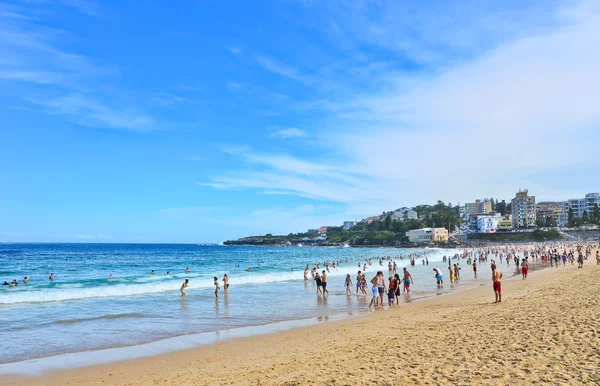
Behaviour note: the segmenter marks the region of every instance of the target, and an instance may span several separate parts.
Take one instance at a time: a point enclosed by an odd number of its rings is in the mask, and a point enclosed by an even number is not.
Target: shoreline
[[[4,376],[0,384],[86,384],[101,381],[111,384],[146,384],[157,380],[208,384],[233,382],[237,384],[255,383],[256,376],[267,384],[278,383],[292,375],[278,371],[279,366],[268,364],[279,359],[295,359],[291,363],[301,362],[306,365],[308,353],[319,356],[329,353],[332,361],[339,356],[340,348],[364,340],[364,335],[371,335],[375,340],[385,345],[388,340],[397,341],[400,331],[384,328],[389,321],[396,325],[399,319],[404,327],[421,328],[420,324],[432,313],[442,320],[446,319],[458,308],[473,311],[502,311],[502,307],[520,300],[533,290],[544,294],[559,287],[550,280],[543,279],[555,274],[560,281],[569,280],[574,274],[587,280],[600,272],[600,267],[592,266],[591,258],[584,269],[580,271],[573,267],[550,268],[532,271],[533,276],[524,281],[514,278],[504,281],[505,301],[500,305],[491,305],[489,300],[494,298],[490,284],[453,292],[443,296],[435,296],[402,305],[391,310],[379,311],[316,325],[300,327],[268,334],[237,338],[179,351],[165,353],[155,356],[48,373],[42,377],[11,375]],[[359,369],[373,360],[366,354],[361,360],[359,355],[355,364]],[[201,373],[193,366],[194,360],[209,364],[206,372]],[[327,344],[323,351],[316,350],[312,343],[321,348],[321,339],[314,340],[315,336],[324,339]],[[255,378],[245,376],[238,371],[253,373]],[[425,330],[424,343],[431,344],[427,339],[429,330]],[[440,337],[440,346],[446,346],[445,337]],[[360,343],[361,348],[369,353],[370,347]],[[385,373],[386,365],[381,363],[380,372]],[[425,348],[420,348],[416,355],[423,355]],[[417,313],[421,319],[406,314]],[[262,352],[269,360],[256,355]],[[458,329],[458,337],[466,333]],[[388,334],[390,339],[382,339],[382,335]],[[342,352],[353,354],[353,350]],[[360,377],[358,383],[366,381]],[[486,353],[474,354],[480,357]],[[419,384],[423,380],[413,380]],[[178,372],[188,369],[184,374]],[[241,369],[238,361],[244,365]],[[369,372],[366,367],[362,372]],[[179,381],[181,377],[188,379]],[[260,378],[263,371],[265,376]]]

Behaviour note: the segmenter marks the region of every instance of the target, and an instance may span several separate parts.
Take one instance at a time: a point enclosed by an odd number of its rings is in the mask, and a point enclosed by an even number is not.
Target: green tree
[[[582,219],[583,224],[590,224],[590,217],[587,211],[584,211],[583,215],[581,219]]]
[[[536,214],[536,226],[539,228],[541,228],[545,226],[545,222],[541,217],[541,215],[538,211]]]
[[[600,206],[596,205],[592,213],[591,219],[592,223],[597,224],[595,225],[600,225]]]
[[[389,216],[389,215],[385,217],[384,228],[384,230],[389,231],[390,231],[392,227],[391,226],[392,221],[391,216]]]
[[[568,221],[570,222],[574,217],[574,212],[572,208],[570,207],[568,211]]]

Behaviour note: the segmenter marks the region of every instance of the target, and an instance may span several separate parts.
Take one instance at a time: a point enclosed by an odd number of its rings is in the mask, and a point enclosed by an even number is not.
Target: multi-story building
[[[568,207],[567,211],[572,208],[574,217],[582,217],[585,212],[589,214],[594,210],[596,206],[600,206],[600,193],[589,193],[585,195],[585,198],[579,199],[569,199],[566,203]]]
[[[492,205],[490,200],[486,199],[482,200],[476,199],[474,203],[466,203],[464,206],[464,219],[468,219],[475,216],[480,215],[490,214],[493,210]]]
[[[561,227],[566,225],[568,221],[568,210],[569,206],[568,203],[560,202],[549,201],[547,202],[540,202],[536,204],[536,210],[539,215],[540,219],[545,222],[548,220],[553,220],[557,226]]]
[[[447,241],[449,236],[448,230],[445,228],[423,228],[421,229],[417,229],[406,232],[406,236],[408,237],[410,242],[417,243],[425,243],[433,241]]]
[[[514,229],[523,228],[535,227],[536,223],[536,215],[535,196],[528,196],[528,190],[524,190],[518,192],[512,202],[512,218]]]
[[[356,221],[345,221],[344,220],[343,225],[344,230],[348,230],[355,226],[356,225]]]
[[[476,202],[477,203],[465,203],[464,208],[464,219],[468,219],[473,216],[477,215],[479,211],[480,206],[481,205]]]

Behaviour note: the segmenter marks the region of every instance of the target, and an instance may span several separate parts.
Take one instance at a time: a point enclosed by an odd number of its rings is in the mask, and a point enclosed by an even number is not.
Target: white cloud
[[[285,139],[290,138],[297,138],[306,137],[307,133],[303,130],[296,128],[288,128],[284,129],[280,129],[271,134],[272,137],[277,137]]]
[[[486,196],[510,198],[518,188],[535,186],[538,191],[530,191],[541,199],[552,190],[552,197],[572,194],[573,186],[561,186],[561,180],[597,162],[594,147],[600,138],[600,111],[596,103],[600,98],[600,49],[600,11],[588,6],[584,11],[578,8],[569,13],[563,9],[553,17],[567,19],[563,24],[505,42],[466,61],[456,62],[432,72],[409,77],[403,72],[386,70],[387,84],[374,91],[357,90],[341,95],[330,95],[336,102],[320,107],[328,115],[329,129],[317,133],[319,144],[326,149],[316,162],[305,154],[286,156],[249,152],[239,155],[250,171],[227,174],[211,181],[214,187],[232,189],[254,189],[271,194],[290,194],[313,199],[347,204],[347,213],[378,213],[404,203],[412,205],[442,200],[455,202]],[[267,59],[260,64],[272,71],[299,81],[302,77],[298,72]],[[585,192],[587,181],[582,178],[578,183]]]
[[[311,77],[303,74],[299,71],[291,67],[284,64],[278,62],[273,59],[260,55],[256,57],[257,61],[262,67],[271,72],[303,83],[311,83],[312,81]]]
[[[4,235],[8,237],[17,238],[21,238],[25,236],[21,233],[11,232],[5,232]]]
[[[143,112],[131,109],[127,110],[114,107],[110,107],[80,94],[71,94],[65,96],[49,99],[40,100],[30,99],[29,101],[45,107],[47,112],[54,115],[62,115],[73,118],[77,123],[85,126],[106,128],[125,129],[144,132],[143,131],[155,130],[154,122],[152,118]]]
[[[186,99],[183,97],[177,95],[161,92],[162,93],[157,93],[152,96],[151,102],[160,106],[167,107],[184,102]]]
[[[233,91],[239,91],[241,87],[241,86],[239,83],[231,81],[227,82],[226,81],[227,88]]]
[[[241,53],[242,51],[241,47],[231,46],[229,46],[225,48],[231,53],[237,55]]]
[[[54,19],[61,8],[56,5],[74,7],[89,15],[96,15],[98,7],[95,2],[80,0],[65,0],[58,3],[43,3],[38,7],[11,7],[0,4],[0,67],[0,84],[6,96],[23,104],[22,108],[34,109],[38,112],[62,116],[80,125],[96,127],[142,131],[157,130],[157,125],[153,118],[127,96],[127,90],[106,87],[107,78],[115,74],[115,69],[97,66],[92,59],[69,50],[67,45],[76,38],[70,32],[47,26],[56,24]],[[175,103],[181,101],[180,97],[163,94],[155,96],[154,103]],[[32,14],[40,18],[35,20],[28,15]]]

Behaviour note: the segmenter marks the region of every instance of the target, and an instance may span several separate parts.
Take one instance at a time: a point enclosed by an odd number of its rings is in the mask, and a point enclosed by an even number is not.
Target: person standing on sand
[[[583,268],[583,255],[580,251],[578,254],[578,258],[577,260],[578,264],[578,268]]]
[[[495,303],[497,303],[501,302],[501,280],[503,276],[502,272],[498,269],[494,270],[492,277],[493,279],[493,287],[495,295]]]
[[[524,280],[526,279],[528,274],[529,264],[527,260],[526,259],[522,259],[521,269],[522,273],[522,279]]]
[[[596,251],[596,257],[597,265],[600,265],[600,251]]]
[[[184,290],[188,287],[189,283],[189,280],[187,279],[186,278],[180,289],[181,293],[181,297],[185,297],[186,295],[186,291]]]
[[[477,278],[477,262],[475,261],[474,260],[472,264],[474,275],[474,277]]]
[[[400,278],[398,274],[395,274],[394,277],[395,288],[394,292],[395,302],[396,305],[399,305],[400,287],[401,282]]]
[[[362,279],[362,274],[360,270],[357,272],[356,283],[356,293],[358,294],[361,287]]]

